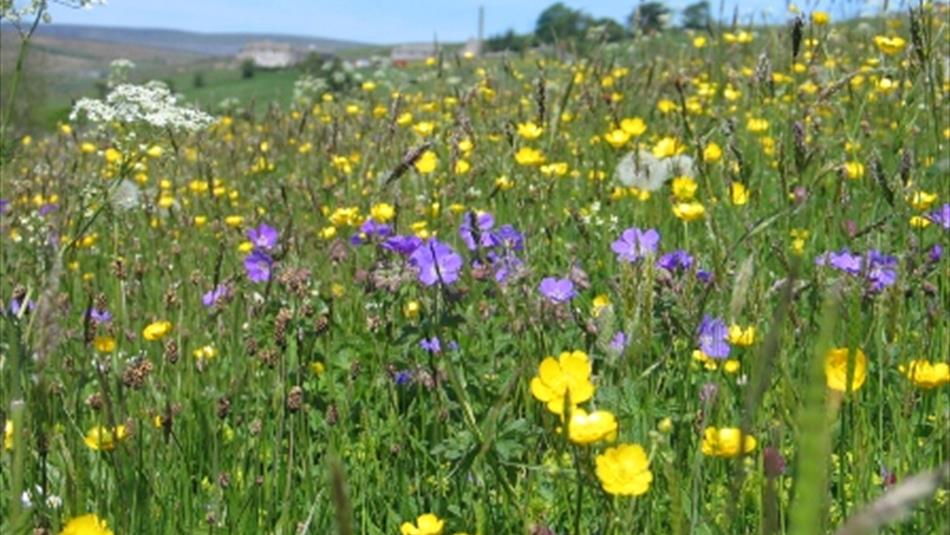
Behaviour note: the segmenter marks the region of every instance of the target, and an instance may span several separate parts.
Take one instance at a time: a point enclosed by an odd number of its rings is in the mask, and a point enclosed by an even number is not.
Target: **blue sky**
[[[522,32],[531,30],[539,13],[555,0],[209,0],[109,0],[107,5],[87,10],[73,10],[51,2],[54,22],[131,27],[169,28],[203,32],[247,32],[292,34],[335,38],[374,43],[389,43],[411,41],[431,41],[435,35],[441,41],[460,41],[476,35],[478,5],[485,6],[486,36],[512,28]],[[773,21],[786,20],[786,0],[711,0],[713,14],[718,13],[721,5],[728,19],[737,5],[745,20],[752,16],[758,21],[766,17]],[[609,16],[623,21],[639,1],[635,0],[566,0],[566,4],[597,16]],[[816,7],[828,11],[836,18],[857,12],[865,0],[799,0],[797,5],[807,11]],[[667,0],[666,5],[679,10],[696,0]]]

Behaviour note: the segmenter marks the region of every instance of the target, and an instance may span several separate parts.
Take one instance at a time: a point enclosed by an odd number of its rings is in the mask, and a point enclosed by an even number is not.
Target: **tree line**
[[[500,51],[507,50],[520,52],[534,46],[559,43],[577,43],[585,40],[615,42],[634,35],[662,32],[670,24],[671,10],[662,2],[651,1],[638,4],[628,16],[623,24],[610,17],[594,17],[580,10],[571,8],[559,1],[541,12],[532,33],[520,34],[511,29],[487,39],[485,45],[486,51]],[[710,23],[710,5],[708,1],[703,0],[687,6],[681,13],[680,25],[684,28],[698,29],[707,27]]]

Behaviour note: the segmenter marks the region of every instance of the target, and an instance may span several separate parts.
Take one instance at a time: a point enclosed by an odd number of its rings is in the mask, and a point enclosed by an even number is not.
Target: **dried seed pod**
[[[167,362],[171,364],[175,364],[179,358],[179,350],[177,342],[175,339],[169,339],[165,342],[164,349],[164,356]]]
[[[220,419],[224,419],[229,415],[230,411],[230,400],[226,397],[222,396],[217,400],[216,405],[216,414]]]
[[[303,389],[299,386],[295,385],[290,390],[288,394],[286,404],[289,411],[296,412],[302,408],[303,404]]]

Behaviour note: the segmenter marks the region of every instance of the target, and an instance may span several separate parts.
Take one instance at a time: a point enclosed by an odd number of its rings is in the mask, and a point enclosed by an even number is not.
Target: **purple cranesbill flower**
[[[853,254],[848,248],[844,248],[838,251],[830,251],[818,256],[815,260],[816,265],[823,266],[830,266],[840,271],[854,275],[860,274],[862,269],[863,259],[861,255]]]
[[[708,284],[713,280],[713,273],[706,270],[700,269],[696,271],[696,277],[700,282]]]
[[[212,307],[222,299],[226,298],[229,294],[229,288],[223,284],[218,284],[215,288],[203,294],[202,299],[202,303],[204,307],[208,308]]]
[[[385,240],[379,245],[384,249],[394,252],[403,256],[411,255],[415,251],[423,244],[423,240],[414,235],[395,235]]]
[[[495,221],[493,215],[487,212],[482,212],[477,214],[473,212],[467,212],[464,216],[459,228],[459,234],[468,249],[473,251],[480,247],[483,248],[492,248],[500,243],[492,231]]]
[[[877,250],[869,250],[866,256],[868,270],[866,276],[871,286],[872,291],[879,292],[895,283],[897,275],[896,270],[898,261],[896,257],[884,254]]]
[[[442,351],[440,339],[437,337],[433,337],[428,339],[422,339],[420,342],[420,347],[424,350],[430,353],[434,354],[438,354]]]
[[[627,335],[622,331],[618,331],[612,338],[608,345],[610,349],[619,353],[623,352],[627,346],[629,342]]]
[[[931,263],[938,263],[942,259],[944,250],[940,244],[936,244],[928,251],[928,261]]]
[[[521,271],[524,266],[524,262],[512,254],[499,257],[493,264],[496,273],[494,274],[496,282],[503,283],[507,281],[510,276]]]
[[[391,225],[377,222],[370,217],[361,225],[358,233],[351,236],[350,241],[352,245],[360,245],[366,241],[375,237],[382,238],[386,238],[393,235],[393,229]]]
[[[8,210],[10,203],[9,199],[4,199],[0,198],[0,214],[5,214]]]
[[[417,269],[419,280],[426,286],[431,286],[439,282],[446,284],[451,284],[458,280],[463,263],[463,259],[447,244],[433,238],[428,240],[411,254],[409,260],[410,265]]]
[[[271,275],[271,270],[273,263],[273,259],[260,249],[254,249],[244,258],[244,265],[247,277],[253,282],[265,282],[269,280]]]
[[[279,236],[279,232],[274,228],[262,222],[256,229],[252,228],[247,230],[246,234],[248,238],[252,243],[254,247],[266,250],[270,250],[276,246]]]
[[[22,299],[12,298],[9,303],[8,308],[11,315],[18,315],[21,310],[22,305],[23,307]],[[30,299],[26,304],[26,311],[33,311],[36,306],[36,302]]]
[[[938,224],[946,230],[950,230],[950,203],[945,203],[938,209],[926,215],[927,218],[933,222]]]
[[[95,321],[96,323],[103,324],[109,323],[112,319],[112,314],[108,310],[104,309],[99,309],[95,307],[92,307],[87,310],[87,314],[91,320]]]
[[[614,241],[611,245],[612,251],[616,253],[618,261],[635,262],[645,256],[655,254],[657,251],[660,239],[659,233],[654,229],[642,230],[634,226],[623,231],[618,240]]]
[[[656,266],[670,272],[674,272],[678,270],[687,270],[691,268],[694,262],[693,258],[686,250],[676,250],[662,255],[656,262]]]
[[[571,280],[566,278],[560,279],[553,277],[546,277],[540,282],[539,289],[540,293],[551,302],[556,304],[568,302],[576,296],[574,284]]]
[[[852,276],[860,276],[866,280],[872,292],[879,292],[896,282],[898,261],[896,257],[884,254],[877,250],[870,250],[864,255],[855,254],[846,248],[836,251],[830,251],[818,256],[815,261],[816,265],[827,266]]]
[[[37,212],[40,217],[43,217],[54,211],[58,210],[59,206],[53,203],[46,203],[39,208]]]
[[[394,373],[393,378],[394,383],[399,386],[403,386],[408,384],[412,381],[413,377],[412,372],[408,370],[399,370]]]
[[[498,229],[494,234],[497,239],[504,248],[510,251],[521,251],[524,247],[524,237],[522,233],[509,224],[505,224],[498,228]]]
[[[701,351],[711,358],[718,359],[722,359],[729,356],[731,348],[727,341],[728,333],[728,329],[725,323],[721,320],[705,314],[698,330],[698,341]]]

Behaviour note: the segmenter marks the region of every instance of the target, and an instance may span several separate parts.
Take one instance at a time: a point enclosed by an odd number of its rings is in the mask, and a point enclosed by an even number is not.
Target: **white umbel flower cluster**
[[[324,78],[320,78],[305,74],[299,78],[294,82],[293,95],[294,102],[309,103],[318,100],[321,95],[328,89],[328,84]]]
[[[164,129],[195,131],[204,129],[215,121],[213,117],[197,109],[178,105],[177,99],[163,82],[153,81],[144,85],[120,84],[113,89],[104,100],[84,98],[76,102],[70,115],[70,122],[83,117],[93,122],[106,124],[116,122],[130,124],[141,123]]]

